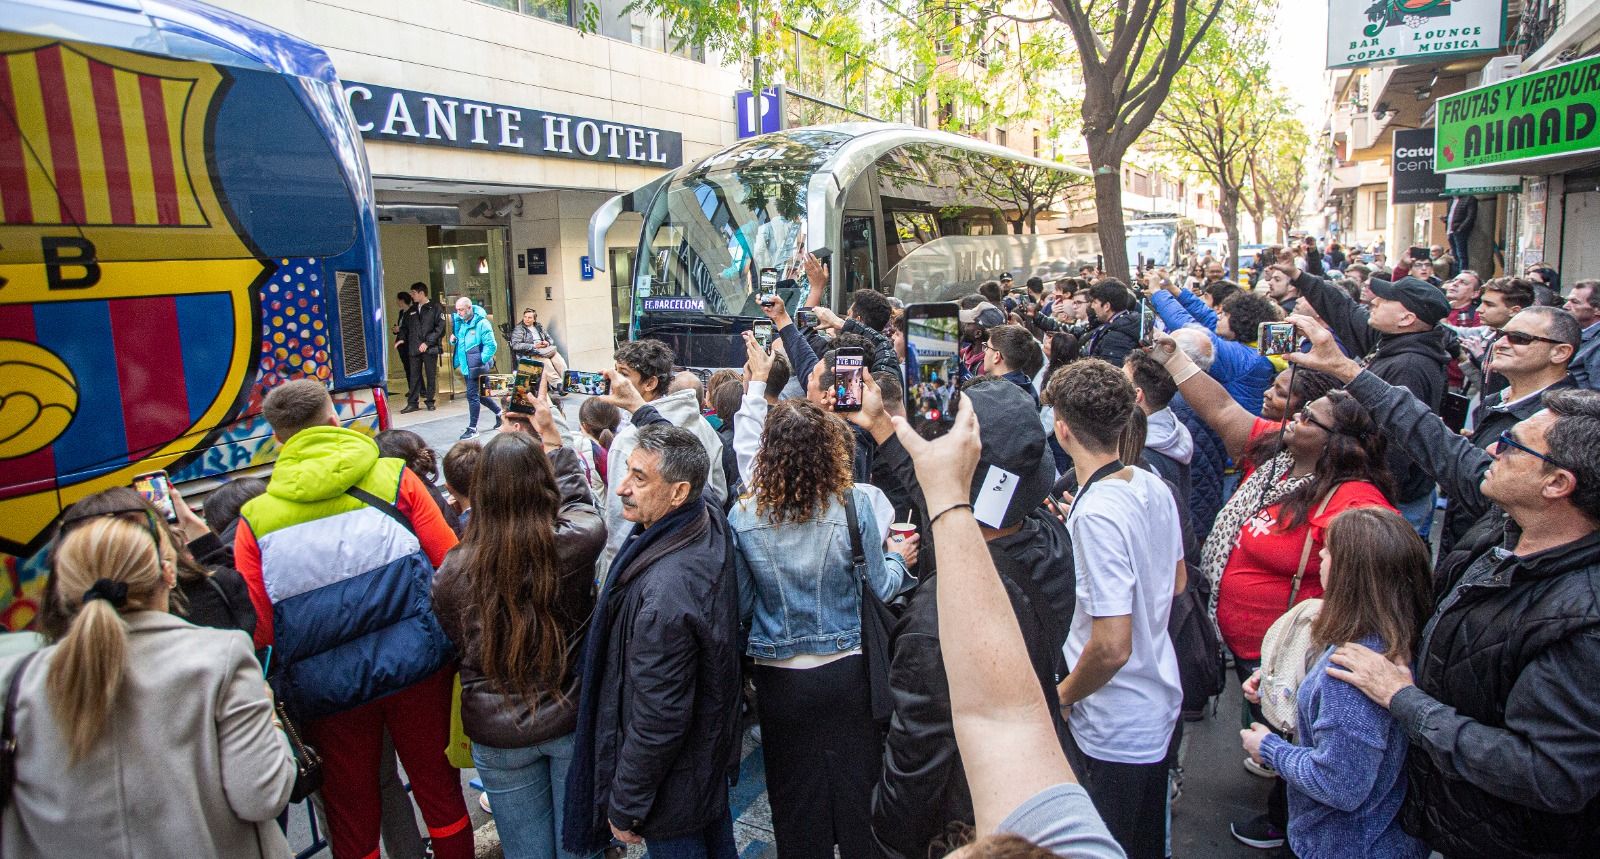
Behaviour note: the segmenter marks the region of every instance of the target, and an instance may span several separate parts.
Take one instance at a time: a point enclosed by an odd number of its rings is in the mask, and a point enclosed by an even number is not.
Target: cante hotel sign
[[[365,139],[634,165],[667,169],[682,165],[682,135],[678,132],[434,94],[345,81],[344,94],[360,131]]]

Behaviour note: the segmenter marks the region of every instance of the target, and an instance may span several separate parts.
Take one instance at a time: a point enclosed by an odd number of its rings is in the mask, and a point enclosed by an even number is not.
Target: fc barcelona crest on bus
[[[237,405],[256,366],[256,286],[273,271],[235,224],[213,165],[214,105],[229,84],[228,72],[210,64],[166,59],[122,50],[15,34],[0,34],[0,472],[0,549],[29,550],[60,511],[78,499],[151,470],[176,467]]]

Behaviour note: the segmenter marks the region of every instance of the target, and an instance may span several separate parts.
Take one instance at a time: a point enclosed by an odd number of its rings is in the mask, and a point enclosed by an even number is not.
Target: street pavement
[[[1264,810],[1270,782],[1245,772],[1239,738],[1241,694],[1232,682],[1219,700],[1216,713],[1197,723],[1186,723],[1181,762],[1183,769],[1182,793],[1172,808],[1172,856],[1176,859],[1272,859],[1291,855],[1286,851],[1264,851],[1246,847],[1233,840],[1228,829],[1229,821],[1246,819]],[[736,841],[741,859],[776,859],[761,749],[746,731],[738,783],[731,789],[730,798],[735,818]],[[398,415],[404,400],[393,401],[393,426],[418,432],[442,459],[466,425],[465,399],[452,402],[441,401],[437,411]],[[469,786],[476,772],[468,770],[462,772],[462,783],[477,836],[478,856],[499,858],[502,854],[491,816],[483,813],[477,802],[480,791]],[[298,854],[311,842],[304,805],[291,806],[290,844]],[[480,416],[480,442],[493,438],[493,416],[485,409]],[[581,397],[567,397],[562,409],[574,427]],[[630,859],[644,856],[642,847],[628,850]]]

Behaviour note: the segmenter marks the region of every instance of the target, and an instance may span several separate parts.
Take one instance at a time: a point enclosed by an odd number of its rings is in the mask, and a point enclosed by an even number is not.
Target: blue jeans
[[[1398,510],[1413,527],[1426,544],[1428,540],[1436,511],[1438,496],[1437,486],[1428,495],[1411,502],[1402,503],[1397,505]]]
[[[578,855],[560,848],[559,826],[564,802],[567,773],[574,751],[574,736],[570,734],[544,743],[524,748],[504,749],[472,743],[472,757],[490,801],[506,859],[548,859],[559,856],[565,859],[578,859]]]
[[[480,380],[482,376],[490,374],[489,368],[484,366],[469,367],[467,379],[467,398],[469,414],[469,428],[476,428],[479,418],[480,398]],[[497,416],[502,412],[500,406],[491,399],[481,401]]]
[[[646,859],[737,859],[738,855],[734,839],[731,809],[717,821],[708,826],[699,833],[670,839],[646,839]]]

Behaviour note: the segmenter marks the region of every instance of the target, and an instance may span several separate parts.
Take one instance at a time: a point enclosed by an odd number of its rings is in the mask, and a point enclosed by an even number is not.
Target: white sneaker
[[[1264,764],[1257,764],[1251,757],[1247,756],[1243,760],[1243,765],[1246,771],[1261,778],[1272,779],[1277,778],[1278,775],[1272,767]]]
[[[484,812],[492,815],[493,813],[487,793],[481,793],[479,797],[478,803]]]

